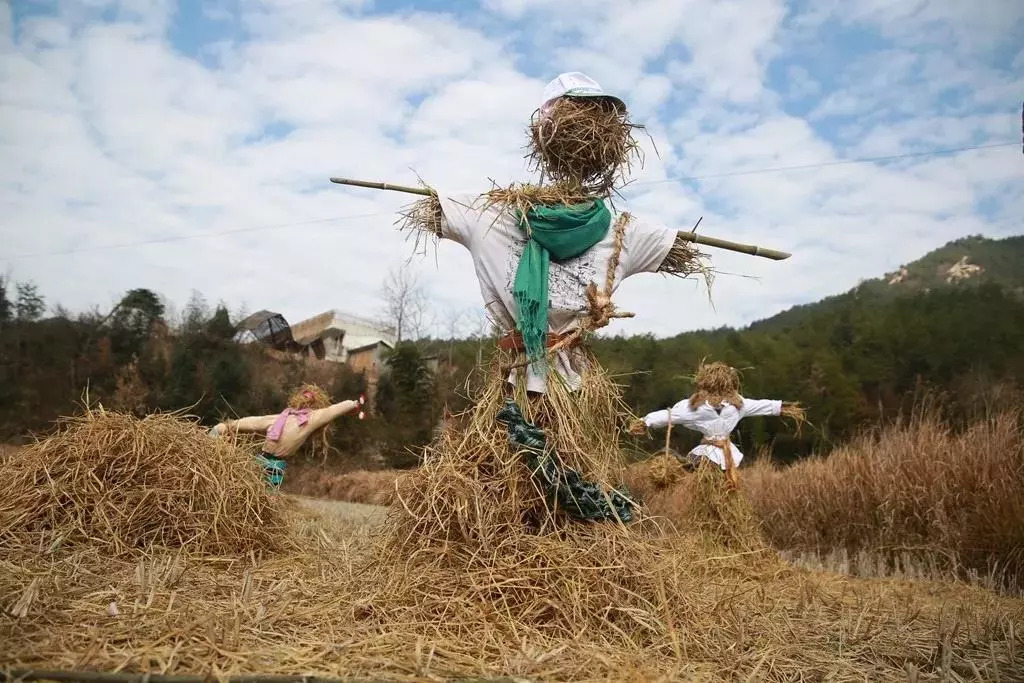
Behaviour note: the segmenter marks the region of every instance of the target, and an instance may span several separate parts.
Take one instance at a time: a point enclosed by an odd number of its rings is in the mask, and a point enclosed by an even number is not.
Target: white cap
[[[550,82],[544,89],[540,109],[542,116],[546,115],[554,101],[563,96],[578,97],[593,97],[610,99],[619,107],[625,109],[625,104],[621,99],[605,93],[601,87],[595,80],[580,72],[569,72],[561,74]]]

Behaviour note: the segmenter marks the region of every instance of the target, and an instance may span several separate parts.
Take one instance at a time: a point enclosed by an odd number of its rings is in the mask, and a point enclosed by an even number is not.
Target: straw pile
[[[0,485],[0,546],[10,548],[25,545],[54,552],[60,546],[89,545],[113,554],[159,546],[214,553],[241,553],[274,549],[281,524],[281,502],[268,494],[260,472],[250,455],[224,440],[210,438],[196,423],[171,415],[152,415],[143,419],[127,414],[108,412],[101,409],[61,421],[53,434],[24,448],[5,463],[5,475]]]
[[[0,667],[54,668],[178,674],[295,673],[409,681],[506,675],[539,680],[818,680],[843,681],[922,679],[1020,680],[1024,602],[965,587],[923,583],[858,580],[794,569],[763,552],[714,552],[684,536],[665,539],[648,535],[644,526],[563,525],[549,532],[520,529],[492,545],[397,537],[395,519],[377,534],[369,556],[356,525],[289,515],[294,552],[250,556],[214,557],[175,551],[111,557],[97,547],[64,548],[53,556],[0,553]]]
[[[642,160],[639,146],[632,134],[633,129],[643,127],[629,122],[625,110],[606,100],[563,97],[556,101],[547,115],[535,115],[529,127],[528,159],[533,167],[541,169],[557,182],[567,182],[581,186],[587,194],[605,196],[612,192],[617,181],[628,172],[634,158]]]
[[[399,479],[396,501],[367,566],[373,588],[359,611],[381,627],[417,623],[435,635],[464,638],[487,630],[488,638],[520,638],[529,633],[556,638],[574,638],[584,631],[591,637],[649,643],[664,634],[664,621],[657,604],[666,549],[647,536],[656,529],[644,522],[627,528],[617,523],[572,522],[562,511],[552,509],[524,463],[524,456],[510,447],[506,429],[494,420],[505,394],[504,378],[496,368],[473,409],[465,416],[463,430],[446,430],[426,452],[423,467]],[[619,483],[623,469],[617,443],[619,394],[607,375],[594,364],[585,374],[581,390],[572,393],[552,376],[544,397],[520,401],[530,421],[544,426],[551,445],[566,465],[607,490]]]
[[[688,471],[675,457],[657,455],[644,461],[631,465],[626,474],[627,484],[643,502],[648,513],[687,533],[694,532],[700,535],[706,544],[732,550],[748,551],[767,548],[767,543],[760,530],[756,515],[746,497],[728,489],[724,474],[718,465],[704,459],[694,471]]]
[[[388,506],[393,502],[395,495],[395,482],[404,472],[400,470],[359,470],[342,473],[325,472],[317,468],[307,467],[290,470],[283,489],[288,492],[325,499],[372,505]]]

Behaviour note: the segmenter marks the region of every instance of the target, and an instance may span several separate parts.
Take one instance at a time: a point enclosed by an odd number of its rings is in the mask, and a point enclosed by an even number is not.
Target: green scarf
[[[520,226],[529,237],[518,265],[513,288],[513,297],[518,309],[518,325],[530,362],[543,359],[548,328],[549,284],[550,260],[562,261],[581,255],[603,239],[606,235],[611,223],[611,214],[601,199],[589,203],[573,205],[538,206],[519,216]]]

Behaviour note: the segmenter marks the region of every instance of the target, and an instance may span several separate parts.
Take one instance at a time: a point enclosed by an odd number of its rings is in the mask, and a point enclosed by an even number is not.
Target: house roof
[[[390,349],[394,346],[387,341],[382,339],[375,342],[369,344],[365,344],[358,347],[352,348],[348,350],[349,354],[360,352],[369,349],[377,347],[382,345]]]
[[[335,316],[333,311],[327,311],[295,324],[292,329],[293,336],[298,343],[307,345],[324,334],[330,328]]]
[[[236,328],[240,331],[249,332],[258,341],[279,349],[292,348],[295,344],[292,332],[287,322],[281,314],[265,310],[261,310],[245,318]]]

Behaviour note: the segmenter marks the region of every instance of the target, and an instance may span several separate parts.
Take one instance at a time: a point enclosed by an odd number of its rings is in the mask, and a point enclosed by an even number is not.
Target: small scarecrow
[[[739,372],[735,369],[719,361],[707,364],[701,364],[694,378],[697,391],[668,410],[656,411],[636,420],[630,427],[631,434],[644,435],[649,429],[679,425],[702,434],[702,441],[684,457],[678,457],[684,465],[695,468],[705,461],[713,463],[725,471],[729,488],[734,489],[738,486],[737,468],[744,456],[730,440],[730,436],[742,418],[758,416],[783,416],[795,420],[798,429],[806,417],[800,404],[778,400],[745,398],[740,394]]]
[[[264,471],[268,484],[275,489],[281,486],[287,464],[285,459],[293,455],[314,437],[319,437],[319,446],[326,460],[329,436],[329,427],[334,420],[358,409],[358,416],[361,420],[366,417],[362,408],[366,400],[362,395],[356,400],[346,400],[332,405],[329,396],[320,388],[315,385],[304,385],[293,393],[286,408],[277,415],[253,416],[222,422],[210,429],[209,434],[215,438],[225,434],[254,433],[265,433],[265,439],[262,452],[257,458]]]
[[[704,257],[693,245],[699,237],[632,216],[609,205],[610,197],[639,152],[625,103],[581,72],[563,73],[547,85],[529,127],[529,158],[542,177],[541,185],[518,184],[481,193],[456,193],[337,178],[335,183],[416,193],[426,196],[403,212],[405,227],[461,244],[469,250],[489,317],[504,331],[496,356],[507,399],[488,417],[507,427],[509,438],[552,501],[578,519],[632,519],[629,497],[600,482],[610,477],[609,459],[621,460],[617,451],[619,394],[586,347],[585,336],[616,318],[633,316],[615,309],[611,297],[623,280],[641,273],[666,273],[683,277],[710,272]],[[779,260],[789,254],[712,239],[709,243]]]

